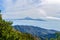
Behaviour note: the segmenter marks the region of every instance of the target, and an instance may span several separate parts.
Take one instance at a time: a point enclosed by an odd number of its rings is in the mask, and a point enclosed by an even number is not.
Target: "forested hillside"
[[[34,36],[30,34],[18,31],[17,30],[13,28],[12,23],[13,22],[9,22],[2,19],[1,14],[0,16],[0,40],[42,40],[41,37],[36,37],[36,35]],[[60,40],[60,32],[56,32],[56,34],[55,32],[56,38],[52,38],[48,39],[48,37],[45,38],[45,40]]]
[[[1,14],[0,16],[0,40],[40,40],[38,38],[31,35],[32,34],[24,33],[14,30],[16,29],[13,29],[12,24],[12,22],[8,22],[2,19]]]

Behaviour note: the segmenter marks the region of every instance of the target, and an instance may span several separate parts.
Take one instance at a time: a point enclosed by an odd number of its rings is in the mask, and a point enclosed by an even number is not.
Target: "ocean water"
[[[35,26],[47,29],[57,30],[60,31],[60,20],[49,20],[43,21],[39,21],[27,20],[9,20],[13,22],[12,26],[13,25],[26,25]]]

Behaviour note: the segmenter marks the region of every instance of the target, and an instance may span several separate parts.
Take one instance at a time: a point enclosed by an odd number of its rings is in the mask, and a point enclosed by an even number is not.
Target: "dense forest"
[[[3,20],[1,14],[0,17],[0,40],[40,40],[42,39],[35,36],[31,36],[33,35],[27,33],[23,33],[14,29],[12,26],[12,22],[10,22]],[[56,38],[50,38],[50,40],[60,40],[60,32],[56,32]],[[48,40],[48,38],[45,39]]]

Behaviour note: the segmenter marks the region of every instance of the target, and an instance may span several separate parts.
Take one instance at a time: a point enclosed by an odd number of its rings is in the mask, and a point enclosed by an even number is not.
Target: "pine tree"
[[[2,20],[1,11],[0,9],[0,20]]]

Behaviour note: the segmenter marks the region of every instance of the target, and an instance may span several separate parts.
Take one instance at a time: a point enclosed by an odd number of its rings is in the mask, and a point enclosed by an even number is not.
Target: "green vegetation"
[[[38,40],[38,38],[36,37],[34,37],[30,34],[23,33],[16,30],[12,27],[12,22],[8,22],[2,19],[1,14],[0,16],[0,40]]]
[[[56,38],[50,38],[50,40],[60,40],[60,32],[56,32]]]
[[[56,35],[57,38],[55,39],[60,40],[60,32],[57,32]]]
[[[1,14],[0,16],[0,40],[42,40],[40,38],[30,35],[32,34],[24,33],[20,32],[16,30],[12,27],[12,22],[8,22],[2,19]],[[50,40],[60,40],[60,32],[57,32],[56,34],[56,38],[50,38]],[[48,40],[48,38],[45,39]]]

